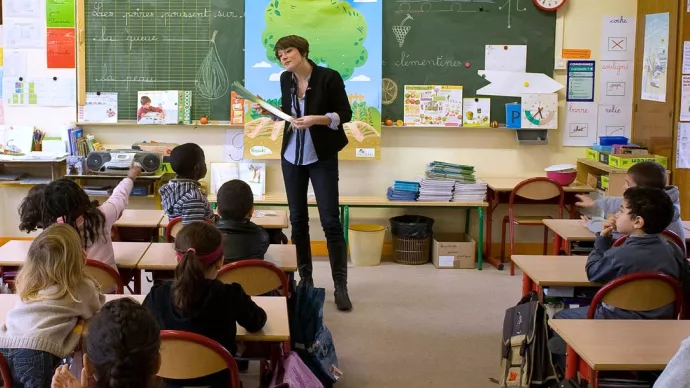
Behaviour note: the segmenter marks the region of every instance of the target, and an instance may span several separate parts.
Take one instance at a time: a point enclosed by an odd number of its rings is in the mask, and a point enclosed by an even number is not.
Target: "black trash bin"
[[[390,221],[393,240],[394,259],[396,263],[411,265],[419,265],[427,263],[430,259],[430,250],[434,220],[428,217],[416,215],[404,215],[391,218]]]

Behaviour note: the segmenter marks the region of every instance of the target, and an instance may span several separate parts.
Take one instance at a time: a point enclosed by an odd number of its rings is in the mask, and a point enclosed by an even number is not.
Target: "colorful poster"
[[[75,54],[75,32],[74,28],[47,28],[47,68],[75,68],[76,55]]]
[[[531,93],[527,94],[523,94],[521,107],[522,111],[521,127],[524,129],[556,129],[558,124],[558,95],[555,93]]]
[[[659,13],[645,15],[645,25],[644,46],[642,66],[641,99],[645,100],[662,102],[666,102],[667,77],[668,65],[667,67],[668,55],[669,25],[669,13]]]
[[[490,108],[491,100],[488,98],[465,98],[463,101],[463,125],[469,127],[490,127]]]
[[[462,86],[448,85],[405,85],[404,90],[404,125],[409,126],[439,126],[458,127],[462,126],[463,120],[463,90]]]
[[[75,27],[75,4],[74,0],[46,0],[46,24],[48,28],[55,27]]]
[[[594,102],[595,61],[568,61],[567,70],[567,86],[566,101],[573,102]]]
[[[309,58],[317,64],[337,70],[343,78],[353,114],[351,121],[343,124],[349,143],[340,153],[340,160],[380,160],[381,127],[382,43],[382,0],[350,1],[274,0],[245,0],[245,88],[277,107],[281,106],[280,75],[284,70],[272,49],[279,38],[289,35],[298,35],[308,40],[310,45]],[[284,121],[274,122],[271,118],[260,116],[251,108],[245,119],[244,157],[248,159],[279,159],[284,129]]]

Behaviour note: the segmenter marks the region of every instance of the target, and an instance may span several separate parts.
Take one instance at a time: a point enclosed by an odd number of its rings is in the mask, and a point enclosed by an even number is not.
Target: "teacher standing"
[[[275,55],[281,62],[286,71],[281,74],[280,81],[282,100],[282,111],[290,114],[294,118],[292,124],[285,122],[281,152],[281,164],[286,190],[292,229],[292,241],[296,248],[300,285],[313,286],[307,193],[310,178],[313,186],[321,222],[325,234],[335,289],[335,302],[338,309],[346,311],[352,308],[347,289],[347,248],[339,215],[339,187],[338,154],[348,143],[342,124],[351,121],[352,112],[342,77],[337,71],[317,65],[308,58],[309,42],[300,36],[291,35],[280,38],[275,45]],[[261,109],[262,114],[269,113]]]

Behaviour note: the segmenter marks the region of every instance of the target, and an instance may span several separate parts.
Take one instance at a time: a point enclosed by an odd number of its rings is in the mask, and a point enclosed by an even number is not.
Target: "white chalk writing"
[[[429,58],[417,59],[411,58],[409,54],[402,50],[400,60],[395,62],[395,66],[400,67],[463,67],[465,62],[458,60],[450,58],[445,58],[441,55],[435,57]]]
[[[113,17],[114,15],[115,14],[111,11],[104,11],[103,9],[104,3],[102,2],[95,2],[94,4],[93,2],[94,9],[91,14],[95,17]]]
[[[195,12],[178,11],[166,12],[161,15],[162,18],[165,18],[165,23],[167,26],[169,19],[180,18],[199,18],[197,19],[209,18],[211,15],[211,10],[204,8],[204,10]]]
[[[113,36],[107,35],[106,34],[106,28],[104,25],[101,30],[101,36],[98,38],[93,38],[94,41],[118,41],[118,39]]]
[[[128,25],[129,18],[151,18],[155,16],[156,15],[152,12],[144,12],[137,10],[133,12],[126,12],[123,16],[124,19],[125,17],[126,23],[124,24]]]
[[[135,42],[158,41],[158,37],[156,36],[127,36],[126,40],[129,42],[129,48],[131,51],[132,45]]]

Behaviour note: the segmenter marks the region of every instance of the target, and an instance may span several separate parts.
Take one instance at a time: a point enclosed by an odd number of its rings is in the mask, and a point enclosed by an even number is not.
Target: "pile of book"
[[[476,179],[474,176],[474,167],[470,166],[447,163],[445,162],[434,161],[429,163],[426,170],[426,177],[434,179],[445,179],[463,183],[475,183]]]
[[[393,182],[393,185],[388,188],[387,193],[387,198],[392,201],[414,201],[417,199],[419,192],[419,182],[403,181],[399,181],[397,180]]]
[[[418,201],[428,201],[449,202],[452,198],[455,181],[447,179],[440,179],[418,176],[417,180],[420,184],[420,193]]]
[[[455,184],[452,202],[461,202],[484,201],[486,198],[487,188],[487,184],[480,180],[475,183],[468,183],[456,182]]]
[[[425,177],[418,177],[417,179],[420,183],[420,192],[419,201],[484,201],[486,196],[487,186],[485,182],[478,181],[474,175],[474,167],[437,161],[433,161],[427,165]]]

